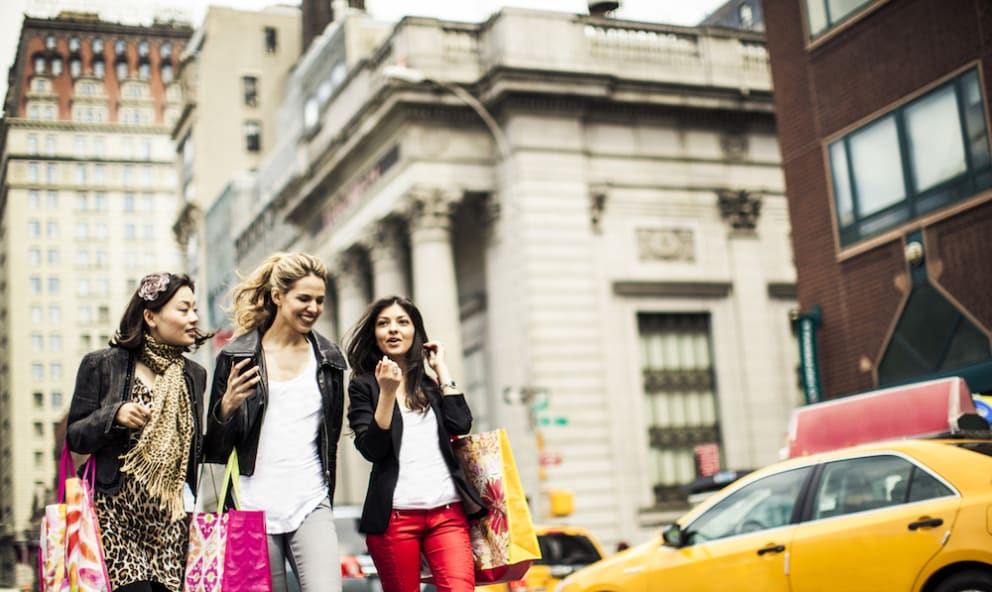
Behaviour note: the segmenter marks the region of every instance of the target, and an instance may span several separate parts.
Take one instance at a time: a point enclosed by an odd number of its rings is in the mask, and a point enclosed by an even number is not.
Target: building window
[[[60,282],[59,278],[55,277],[50,277],[48,280],[48,293],[51,295],[55,295],[59,294],[60,288]]]
[[[105,76],[105,63],[101,60],[96,60],[92,62],[94,76],[102,80]]]
[[[266,52],[271,54],[277,52],[278,48],[277,30],[273,27],[264,27],[264,36]]]
[[[63,402],[63,395],[61,391],[53,391],[51,394],[51,404],[52,408],[57,409],[61,409]]]
[[[103,157],[105,156],[105,141],[102,136],[98,136],[94,138],[93,147],[93,152],[94,156]]]
[[[44,405],[44,394],[41,392],[33,392],[34,406],[37,408],[42,408]]]
[[[40,230],[40,222],[36,220],[32,220],[28,222],[28,236],[31,238],[39,238],[41,233]]]
[[[126,49],[127,45],[125,39],[117,39],[114,44],[115,54],[119,57],[123,57],[126,53]]]
[[[173,66],[167,63],[162,65],[161,71],[161,75],[163,83],[167,83],[172,82],[174,78]]]
[[[92,52],[97,55],[102,54],[104,45],[103,39],[99,38],[94,38],[91,43]]]
[[[685,495],[679,487],[701,475],[709,474],[713,467],[702,466],[698,459],[700,450],[716,450],[718,465],[720,437],[708,314],[639,314],[638,319],[640,338],[643,388],[646,413],[645,421],[650,449],[650,473],[656,505],[685,502]]]
[[[44,74],[46,71],[46,64],[44,56],[36,56],[33,61],[34,61],[34,74]]]
[[[54,156],[56,152],[56,139],[54,135],[47,135],[45,139],[45,152],[47,156]]]
[[[71,59],[70,62],[70,75],[74,78],[78,78],[81,74],[81,61],[78,59]]]
[[[138,53],[139,57],[146,58],[149,56],[149,43],[145,40],[141,40],[138,45]]]
[[[56,382],[62,380],[63,369],[61,363],[57,362],[50,364],[50,377],[52,381]]]
[[[123,208],[125,213],[131,213],[135,211],[135,195],[132,193],[125,193],[123,201]]]
[[[170,60],[172,55],[172,48],[171,43],[167,42],[161,44],[160,49],[160,56],[163,61]]]
[[[753,10],[752,6],[748,4],[743,4],[739,7],[738,12],[739,22],[742,29],[749,30],[753,29],[754,25]]]
[[[80,305],[77,312],[78,320],[81,324],[87,324],[92,322],[91,313],[91,308],[87,305]]]
[[[57,172],[56,165],[53,163],[47,163],[46,166],[46,182],[51,184],[56,182]]]
[[[38,276],[30,276],[29,281],[30,290],[32,295],[40,295],[41,291],[41,278]]]
[[[37,267],[41,265],[41,249],[36,247],[30,248],[28,253],[29,257],[29,264],[33,267]]]
[[[52,34],[48,34],[45,38],[45,48],[53,51],[56,47],[56,37]]]
[[[49,350],[53,353],[61,353],[62,347],[62,339],[61,335],[57,334],[52,334],[49,338]]]
[[[79,52],[81,46],[79,36],[74,35],[69,38],[68,47],[70,52]]]
[[[83,158],[85,155],[86,145],[86,141],[85,136],[75,136],[73,144],[74,148],[74,156],[78,158]]]
[[[39,181],[39,168],[38,163],[34,162],[30,162],[28,165],[28,178],[29,182],[36,183]]]
[[[47,263],[50,265],[57,265],[59,262],[59,251],[56,249],[48,249],[47,254]]]
[[[128,66],[126,61],[122,59],[115,62],[115,70],[116,76],[118,80],[123,80],[127,77],[128,71]]]
[[[43,336],[40,334],[31,334],[31,345],[32,353],[42,353],[44,348],[43,340]]]
[[[37,155],[39,147],[37,135],[33,134],[29,134],[27,138],[27,151],[29,155]]]
[[[814,39],[842,23],[877,0],[805,0],[807,19],[811,39]]]
[[[846,246],[886,231],[928,213],[992,187],[992,169],[982,96],[977,72],[972,70],[831,143],[828,147],[841,246]]]
[[[28,206],[30,210],[39,210],[41,202],[40,199],[40,192],[37,190],[30,190],[28,193]]]
[[[58,191],[48,191],[46,194],[46,208],[53,211],[58,209]]]
[[[58,225],[57,221],[49,220],[46,224],[46,233],[48,238],[58,238]]]
[[[150,68],[149,64],[145,63],[140,63],[138,70],[139,79],[147,81],[150,77]]]
[[[35,324],[40,324],[42,321],[42,307],[39,305],[31,305],[30,310],[31,323]]]
[[[57,305],[50,305],[48,313],[49,315],[49,321],[54,324],[61,323],[61,308]]]
[[[53,76],[61,76],[63,71],[63,63],[61,58],[54,58],[52,61],[52,72]]]
[[[249,107],[257,107],[257,78],[254,76],[243,76],[242,78],[244,98],[244,104]]]
[[[246,121],[244,124],[244,130],[246,146],[246,150],[249,152],[260,152],[260,124],[256,121]]]

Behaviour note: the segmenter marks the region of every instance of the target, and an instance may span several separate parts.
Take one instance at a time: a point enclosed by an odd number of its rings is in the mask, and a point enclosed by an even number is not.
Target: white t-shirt
[[[440,450],[437,420],[433,408],[429,407],[426,413],[411,410],[400,404],[403,424],[401,444],[398,457],[399,463],[399,475],[393,497],[393,507],[400,509],[429,509],[460,501],[456,488],[447,465]]]
[[[316,378],[317,359],[312,355],[305,370],[298,376],[288,381],[268,381],[268,408],[263,415],[254,474],[240,479],[242,509],[264,510],[268,534],[277,534],[295,531],[302,523],[304,519],[328,494],[318,451],[318,436],[323,414],[322,401]]]

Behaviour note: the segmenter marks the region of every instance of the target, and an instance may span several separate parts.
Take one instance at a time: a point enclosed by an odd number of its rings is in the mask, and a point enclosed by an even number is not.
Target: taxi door
[[[927,563],[944,545],[960,506],[960,498],[948,485],[923,467],[904,457],[892,454],[881,454],[826,463],[816,489],[811,519],[798,526],[793,539],[790,571],[793,592],[876,592],[880,590],[911,590],[917,576]]]
[[[755,480],[727,495],[683,528],[686,545],[676,549],[667,547],[659,549],[648,566],[647,591],[652,592],[670,592],[674,590],[756,592],[789,592],[790,586],[787,571],[792,542],[797,526],[792,519],[802,485],[812,471],[809,467],[780,472]]]

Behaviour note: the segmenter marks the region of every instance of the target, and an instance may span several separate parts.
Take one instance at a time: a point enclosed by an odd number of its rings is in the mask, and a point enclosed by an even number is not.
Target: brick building
[[[946,375],[963,375],[975,393],[992,391],[992,358],[989,337],[992,326],[992,277],[985,238],[992,235],[992,161],[989,150],[988,111],[992,70],[992,5],[986,0],[869,0],[839,3],[826,0],[791,0],[765,3],[764,12],[772,68],[779,134],[789,202],[802,318],[818,320],[819,377],[825,398]]]

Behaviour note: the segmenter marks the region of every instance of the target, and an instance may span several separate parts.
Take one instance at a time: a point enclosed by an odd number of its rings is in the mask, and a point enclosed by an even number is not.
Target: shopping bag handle
[[[217,513],[221,513],[226,500],[229,483],[231,485],[233,492],[234,508],[240,510],[241,508],[241,496],[239,484],[240,473],[237,450],[233,449],[229,457],[226,467],[221,491],[218,497],[218,506]]]
[[[64,503],[65,499],[66,480],[71,477],[76,475],[75,467],[67,444],[63,443],[59,467],[58,488],[58,503]]]

